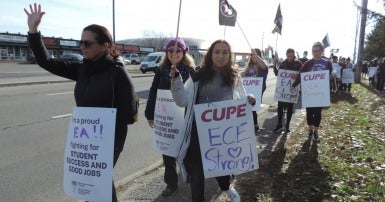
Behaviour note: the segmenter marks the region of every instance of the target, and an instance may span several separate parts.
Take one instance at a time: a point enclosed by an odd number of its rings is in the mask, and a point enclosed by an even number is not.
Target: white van
[[[158,68],[161,60],[162,58],[165,54],[165,52],[152,52],[154,53],[149,53],[144,59],[141,63],[140,66],[140,71],[141,69],[142,73],[146,73],[147,71],[151,71],[155,72],[156,68]]]
[[[138,54],[132,53],[127,53],[129,54],[124,54],[121,56],[125,59],[130,61],[132,65],[133,64],[135,65],[140,63],[140,59]]]

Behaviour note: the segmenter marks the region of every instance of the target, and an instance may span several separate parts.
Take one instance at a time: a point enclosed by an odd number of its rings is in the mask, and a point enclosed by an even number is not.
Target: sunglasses
[[[86,40],[80,40],[79,42],[79,46],[83,46],[83,44],[85,48],[88,48],[94,44],[98,43],[99,42],[94,42]]]
[[[183,52],[183,49],[179,48],[177,48],[175,52],[175,48],[171,48],[167,49],[167,52],[172,53],[177,52],[175,53],[179,53]]]
[[[313,53],[323,51],[320,49],[316,50],[312,50]]]

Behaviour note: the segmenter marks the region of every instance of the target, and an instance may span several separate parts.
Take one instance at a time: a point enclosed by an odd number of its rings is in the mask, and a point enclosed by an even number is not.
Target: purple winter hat
[[[166,52],[171,46],[171,48],[175,46],[176,43],[177,45],[177,47],[182,49],[185,54],[188,50],[188,48],[185,43],[183,39],[178,37],[179,38],[174,38],[169,41],[166,46]]]

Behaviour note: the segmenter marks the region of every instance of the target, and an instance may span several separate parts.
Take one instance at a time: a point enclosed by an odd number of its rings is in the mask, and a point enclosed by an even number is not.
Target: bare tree
[[[163,51],[163,49],[166,43],[167,43],[171,36],[171,34],[168,36],[165,34],[161,32],[158,33],[152,30],[147,30],[143,32],[143,37],[142,39],[138,39],[141,45],[143,46],[154,47],[155,51]]]

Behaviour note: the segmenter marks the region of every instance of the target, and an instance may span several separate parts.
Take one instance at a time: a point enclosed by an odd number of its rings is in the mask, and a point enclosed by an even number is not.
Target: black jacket
[[[276,68],[274,68],[274,73],[277,77],[278,71],[280,69],[282,69],[296,71],[300,71],[301,68],[303,64],[302,63],[300,60],[294,60],[291,62],[290,62],[286,59],[280,64],[278,69]]]
[[[83,63],[72,62],[68,62],[58,59],[50,58],[45,46],[42,41],[40,33],[32,34],[28,33],[28,37],[30,46],[40,67],[56,75],[76,81],[74,92],[77,107],[97,107],[116,108],[117,110],[115,133],[114,158],[116,160],[123,148],[127,133],[127,125],[136,112],[135,91],[130,77],[122,64],[116,59],[108,55],[104,55],[95,62],[85,59],[84,58]]]
[[[161,68],[157,68],[149,93],[149,95],[145,111],[145,117],[149,120],[154,120],[154,113],[156,101],[157,91],[158,89],[169,90],[171,86],[171,82],[169,77],[170,67],[163,67]],[[189,77],[189,72],[194,69],[192,68],[194,67],[187,67],[183,65],[178,65],[177,68],[181,75],[184,83]]]

